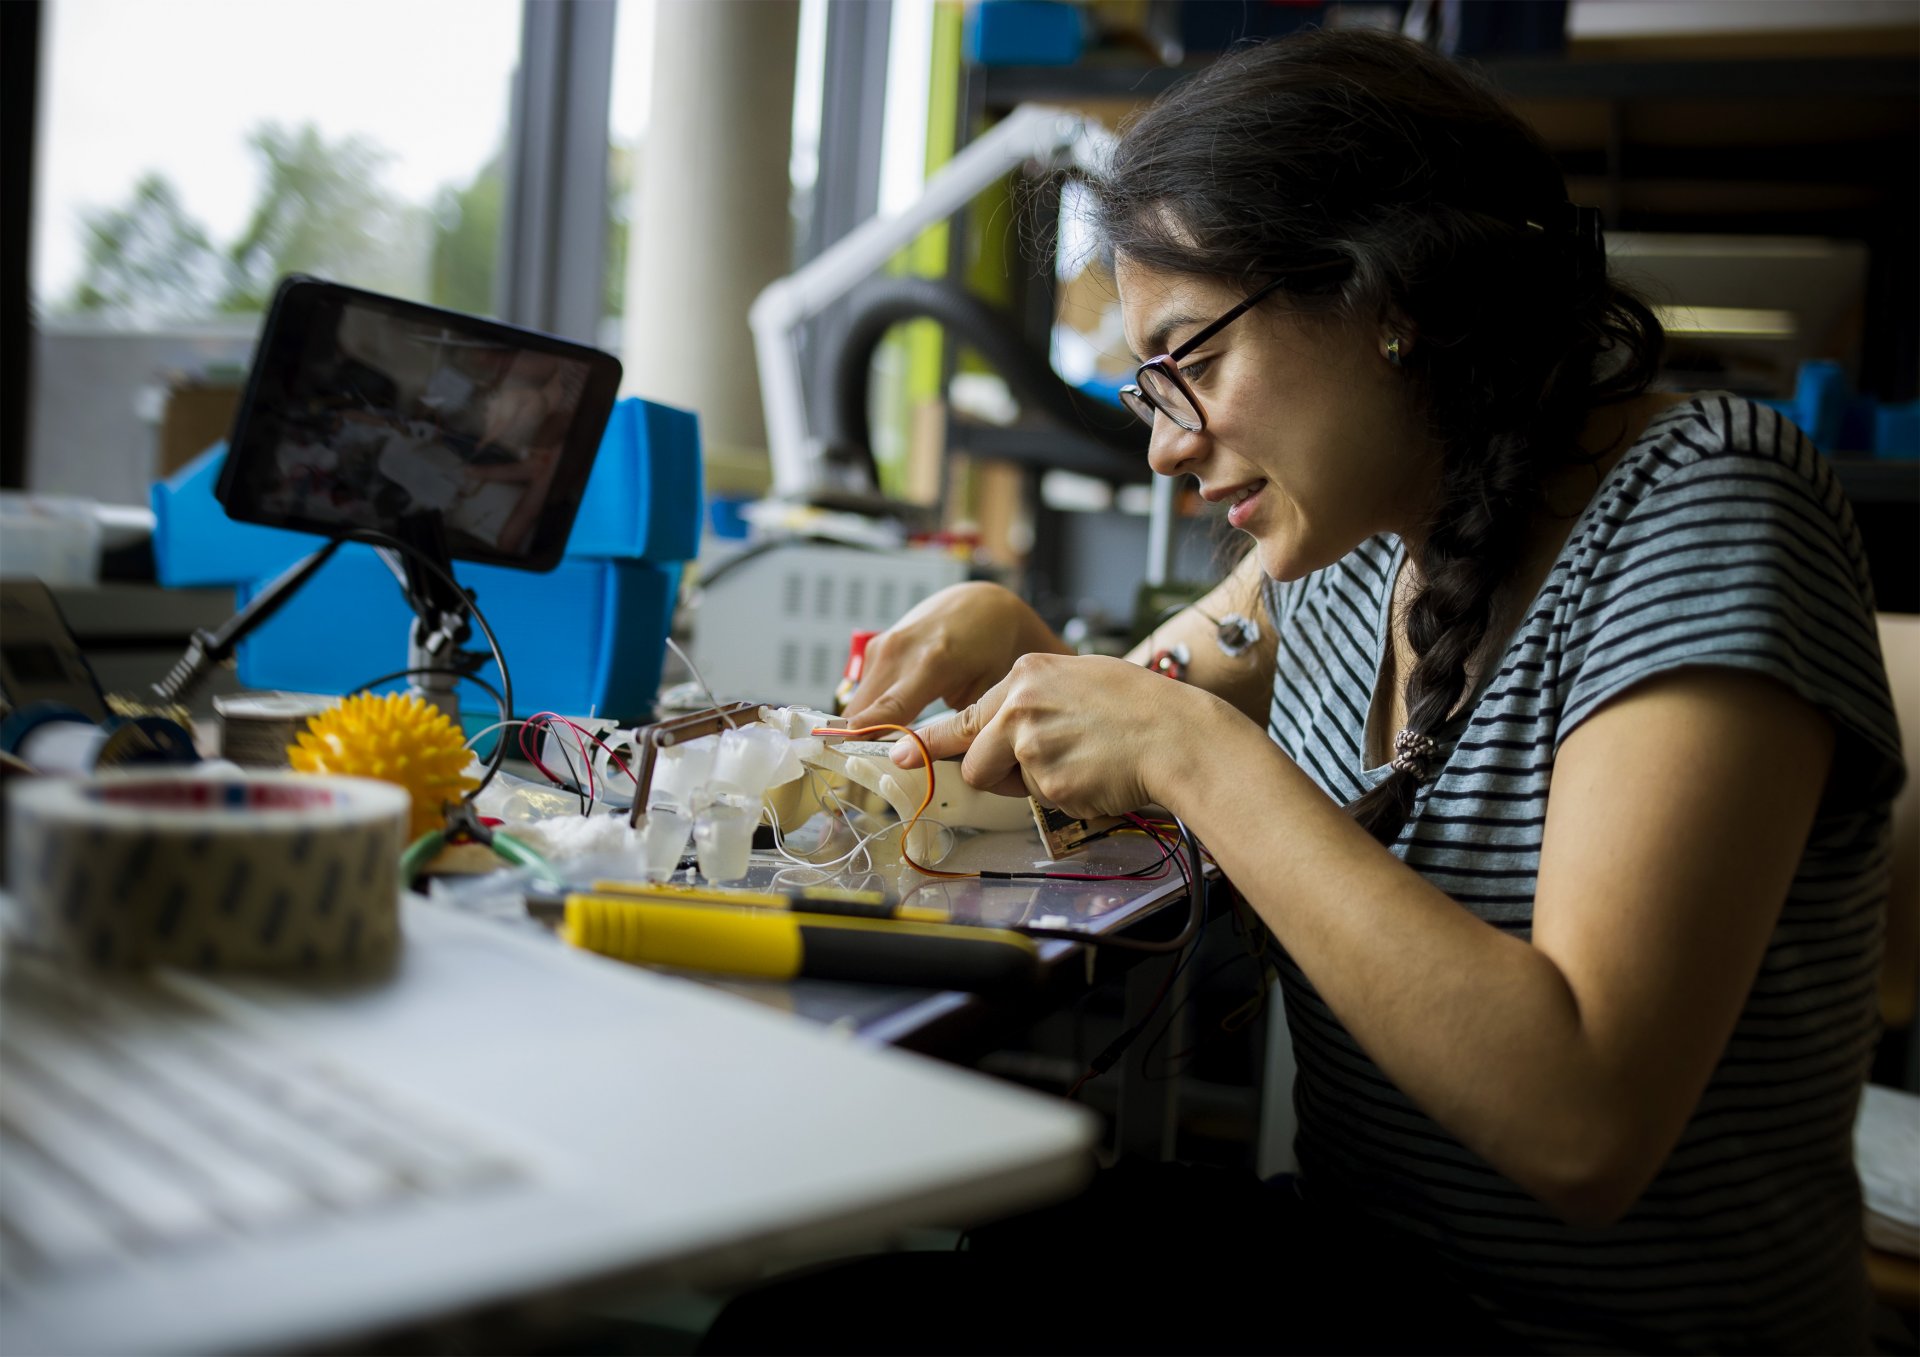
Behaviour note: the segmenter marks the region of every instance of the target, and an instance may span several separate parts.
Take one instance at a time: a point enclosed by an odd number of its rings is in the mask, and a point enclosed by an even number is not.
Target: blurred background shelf
[[[1721,59],[1501,58],[1476,63],[1504,93],[1514,99],[1784,99],[1793,101],[1835,99],[1913,99],[1920,91],[1920,70],[1909,55]],[[975,67],[983,107],[998,112],[1032,101],[1079,105],[1090,102],[1139,101],[1156,96],[1207,63],[1171,67],[1093,60],[1071,67],[1024,66]]]

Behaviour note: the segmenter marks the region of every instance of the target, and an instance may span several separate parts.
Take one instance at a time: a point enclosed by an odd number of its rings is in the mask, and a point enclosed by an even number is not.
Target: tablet
[[[297,275],[283,280],[265,322],[216,492],[229,517],[337,538],[359,529],[407,537],[436,517],[450,557],[546,571],[559,562],[620,384],[620,363],[599,350],[521,328]]]

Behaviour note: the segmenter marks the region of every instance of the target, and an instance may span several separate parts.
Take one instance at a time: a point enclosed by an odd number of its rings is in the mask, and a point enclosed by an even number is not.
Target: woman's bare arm
[[[1125,657],[1138,664],[1148,664],[1157,651],[1184,644],[1190,656],[1184,680],[1226,699],[1233,707],[1264,727],[1267,720],[1272,685],[1276,638],[1263,601],[1264,576],[1254,552],[1249,550],[1228,576],[1192,606],[1176,614],[1159,625]],[[1218,644],[1215,622],[1235,612],[1259,626],[1259,638],[1239,656],[1228,656]]]

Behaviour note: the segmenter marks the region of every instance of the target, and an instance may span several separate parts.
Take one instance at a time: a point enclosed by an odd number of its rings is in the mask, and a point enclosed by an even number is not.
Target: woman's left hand
[[[1126,813],[1156,801],[1157,771],[1167,758],[1179,758],[1183,737],[1206,704],[1223,705],[1212,695],[1115,657],[1032,654],[1021,657],[1004,679],[969,706],[930,724],[919,732],[934,760],[965,754],[961,773],[969,785],[1010,795],[1031,795],[1077,818]],[[905,740],[892,755],[904,767],[918,764],[918,750]]]

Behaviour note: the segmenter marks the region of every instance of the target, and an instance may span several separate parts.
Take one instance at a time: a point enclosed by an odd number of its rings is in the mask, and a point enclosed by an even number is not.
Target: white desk
[[[512,1185],[431,1209],[354,1217],[263,1237],[232,1237],[84,1273],[16,1280],[0,1299],[0,1346],[11,1352],[194,1351],[323,1346],[488,1305],[572,1291],[588,1284],[718,1286],[752,1277],[762,1264],[920,1224],[964,1225],[1070,1193],[1090,1170],[1095,1123],[1083,1110],[920,1057],[854,1042],[693,983],[593,958],[414,900],[404,914],[408,943],[392,976],[351,985],[229,978],[210,997],[291,1044],[406,1097],[438,1123],[453,1122],[524,1170]]]

